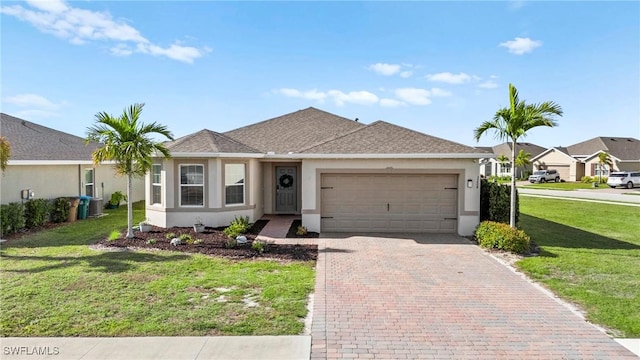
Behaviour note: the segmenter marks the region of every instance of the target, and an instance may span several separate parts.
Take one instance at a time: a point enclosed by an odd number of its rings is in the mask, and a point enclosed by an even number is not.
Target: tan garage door
[[[414,232],[437,233],[455,233],[457,229],[457,175],[361,174],[323,174],[321,180],[321,232]]]

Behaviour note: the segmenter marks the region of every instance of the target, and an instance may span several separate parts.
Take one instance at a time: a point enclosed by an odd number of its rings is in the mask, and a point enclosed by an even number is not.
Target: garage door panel
[[[427,175],[409,174],[405,175],[393,174],[323,174],[321,180],[321,231],[376,232],[456,232],[457,226],[457,175]],[[450,220],[445,218],[455,218]]]

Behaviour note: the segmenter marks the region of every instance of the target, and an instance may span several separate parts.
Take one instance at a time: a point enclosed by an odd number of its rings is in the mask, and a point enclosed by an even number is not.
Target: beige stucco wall
[[[569,165],[569,174],[568,178],[562,178],[566,181],[580,181],[585,172],[585,168],[584,164],[559,151],[554,149],[534,161],[533,168],[534,171],[541,169],[552,169],[556,166],[564,166]]]
[[[26,189],[32,190],[37,198],[53,199],[57,197],[86,195],[84,185],[84,170],[93,167],[89,164],[74,164],[72,165],[9,165],[0,178],[1,203],[17,202],[21,201],[20,191]],[[102,165],[95,168],[94,175],[95,197],[103,197],[103,183],[105,203],[114,191],[119,190],[126,194],[126,178],[116,176],[111,166],[107,165]],[[134,182],[134,192],[133,201],[144,200],[144,179],[138,177]]]
[[[640,161],[632,162],[622,162],[615,160],[617,159],[612,158],[613,162],[613,166],[611,171],[615,172],[616,171],[640,171]],[[599,165],[599,161],[598,157],[594,157],[585,161],[585,171],[586,175],[591,176],[595,176],[595,169],[597,169]],[[593,167],[595,164],[595,168]]]
[[[445,173],[458,174],[458,233],[464,236],[471,235],[479,222],[480,192],[478,181],[479,175],[479,168],[477,160],[467,159],[343,159],[337,160],[323,159],[316,160],[304,160],[302,164],[302,221],[309,231],[321,232],[320,185],[321,173],[342,172],[352,170],[366,172],[391,173]],[[467,179],[471,179],[473,183],[473,188],[466,188]]]
[[[226,226],[237,216],[249,216],[251,223],[263,216],[263,199],[261,183],[263,170],[261,164],[255,159],[193,158],[174,158],[155,161],[161,165],[162,204],[146,204],[146,216],[153,225],[165,227],[185,227],[192,226],[198,218],[207,226],[215,227]],[[181,164],[199,164],[204,165],[205,181],[204,193],[205,201],[203,207],[180,207],[179,202],[179,170]],[[245,163],[245,204],[238,206],[227,206],[223,205],[224,197],[223,168],[225,163]],[[148,173],[145,179],[145,195],[147,199],[151,199],[151,177]]]

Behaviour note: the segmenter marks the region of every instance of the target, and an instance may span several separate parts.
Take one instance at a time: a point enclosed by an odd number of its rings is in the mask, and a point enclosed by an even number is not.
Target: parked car
[[[544,183],[548,181],[560,182],[560,177],[557,171],[552,169],[548,169],[546,170],[542,170],[536,171],[528,178],[529,182],[533,183],[537,182],[542,183]]]
[[[614,172],[609,175],[607,182],[607,185],[613,188],[620,186],[623,186],[629,189],[633,188],[635,186],[640,186],[640,172]]]

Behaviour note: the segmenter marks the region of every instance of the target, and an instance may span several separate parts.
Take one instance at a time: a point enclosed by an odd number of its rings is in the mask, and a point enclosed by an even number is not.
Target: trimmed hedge
[[[34,228],[43,226],[49,219],[49,215],[50,207],[49,201],[45,199],[31,199],[25,203],[24,211],[26,226],[28,228]]]
[[[0,235],[4,236],[16,232],[21,229],[25,227],[25,223],[24,208],[23,204],[16,202],[12,203],[0,205]]]
[[[55,223],[67,222],[71,206],[68,198],[64,197],[59,197],[54,200],[52,205],[51,212],[51,220]]]
[[[483,179],[481,182],[481,190],[480,221],[494,221],[508,224],[510,221],[510,199],[511,189],[510,185],[504,185]],[[516,225],[519,220],[519,199],[517,189],[516,191]]]
[[[498,249],[520,254],[525,254],[530,252],[531,242],[530,237],[523,231],[519,229],[513,229],[507,224],[490,221],[484,221],[477,227],[474,235],[479,245],[482,247],[490,249]]]

